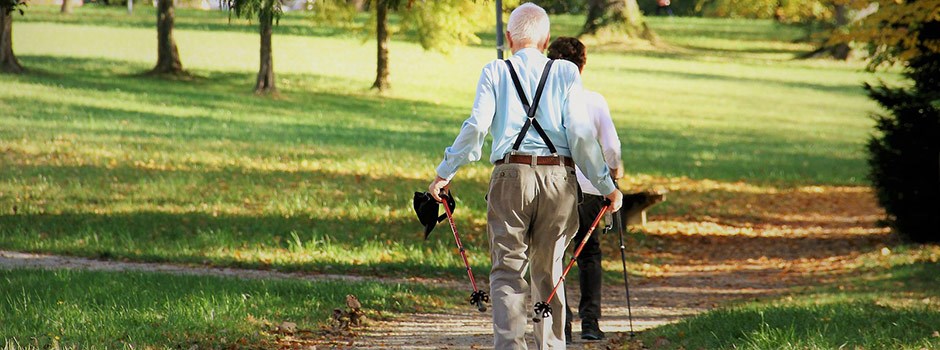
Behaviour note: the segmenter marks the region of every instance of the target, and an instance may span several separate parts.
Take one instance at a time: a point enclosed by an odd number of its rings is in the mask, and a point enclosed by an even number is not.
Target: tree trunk
[[[832,58],[838,60],[848,60],[851,55],[852,50],[848,43],[842,42],[840,43],[830,44],[828,38],[815,50],[800,56],[800,58]],[[833,31],[839,30],[849,25],[851,21],[848,15],[849,8],[844,4],[835,4],[833,10],[835,23]]]
[[[260,66],[256,82],[255,93],[260,94],[276,94],[277,90],[275,84],[275,79],[272,52],[273,11],[267,8],[260,16],[260,35],[261,39],[260,46]]]
[[[375,3],[376,9],[376,13],[377,55],[377,63],[376,78],[372,87],[380,91],[384,91],[390,87],[388,66],[389,62],[388,53],[388,44],[389,40],[388,25],[388,5],[386,0],[380,0]]]
[[[589,0],[587,17],[580,36],[593,36],[603,40],[641,39],[651,41],[656,41],[657,37],[649,28],[645,22],[636,0]]]
[[[13,15],[9,8],[5,7],[0,7],[0,35],[0,72],[9,73],[23,73],[25,70],[19,63],[14,54],[12,46],[12,27]]]
[[[364,0],[347,0],[347,4],[353,6],[356,10],[357,11],[363,11],[366,7],[366,1]]]
[[[71,13],[70,1],[68,0],[63,0],[60,10],[61,13],[65,13],[66,14]]]
[[[836,28],[843,28],[849,24],[848,9],[845,4],[835,4],[834,15],[836,22]],[[847,60],[851,53],[851,49],[848,43],[840,43],[831,47],[830,52],[833,58],[840,60]]]
[[[782,0],[778,0],[777,5],[774,12],[774,20],[779,23],[785,23],[787,20],[786,15],[785,17],[784,5]]]
[[[175,13],[173,3],[174,0],[159,0],[158,4],[157,19],[158,45],[158,60],[156,66],[151,70],[150,74],[170,74],[177,75],[183,73],[183,70],[179,56],[178,50],[173,35],[173,30],[175,19]]]

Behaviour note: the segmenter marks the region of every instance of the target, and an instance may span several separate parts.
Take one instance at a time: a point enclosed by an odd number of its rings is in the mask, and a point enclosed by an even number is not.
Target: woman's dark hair
[[[579,69],[582,69],[586,62],[586,50],[584,44],[576,38],[570,37],[560,37],[555,39],[548,48],[548,57],[552,59],[561,59],[569,61],[575,64]]]

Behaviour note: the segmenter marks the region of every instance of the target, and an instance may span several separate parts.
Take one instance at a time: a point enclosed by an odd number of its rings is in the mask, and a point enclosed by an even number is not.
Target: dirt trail
[[[701,201],[701,207],[723,208],[721,212],[679,215],[667,213],[656,217],[643,230],[645,234],[630,239],[629,269],[643,276],[630,276],[634,328],[638,331],[682,319],[730,302],[777,295],[795,287],[829,282],[858,266],[858,257],[894,243],[895,237],[876,223],[883,215],[868,187],[805,187],[782,190],[732,185],[682,182],[663,184],[675,193],[679,191],[686,201]],[[444,314],[411,314],[397,320],[373,324],[357,338],[320,344],[329,348],[382,349],[483,349],[492,347],[491,313],[480,314],[469,306]],[[617,348],[611,343],[630,329],[622,278],[604,282],[601,328],[608,334],[608,341],[580,341],[580,323],[574,322],[574,349],[594,349]],[[620,271],[619,251],[612,236],[602,237],[605,257],[605,270]],[[569,300],[576,301],[579,292],[576,283],[568,283]],[[536,349],[533,342],[530,322],[529,349]]]
[[[686,190],[685,198],[703,197],[701,205],[726,208],[719,213],[689,214],[667,213],[654,217],[642,235],[633,235],[630,241],[629,269],[640,276],[631,275],[631,292],[635,330],[639,331],[706,311],[724,303],[779,294],[792,287],[826,282],[853,270],[859,256],[894,243],[889,231],[878,226],[877,221],[884,213],[876,206],[871,190],[861,187],[811,187],[782,190],[751,188],[708,188],[706,183],[669,185],[674,192]],[[483,349],[492,347],[491,312],[479,313],[469,305],[441,314],[420,313],[403,315],[395,320],[370,322],[353,337],[325,337],[305,340],[305,345],[323,349]],[[96,260],[0,251],[0,267],[70,268],[119,271],[147,271],[254,278],[373,280],[377,277],[296,273]],[[630,330],[622,279],[605,282],[601,326],[612,339]],[[580,323],[574,322],[574,349],[602,349],[610,347],[610,341],[588,342],[580,340]],[[620,271],[619,251],[614,250],[615,244],[605,244],[605,270]],[[461,290],[467,288],[462,280],[419,280]],[[576,283],[570,283],[569,300],[577,300]],[[388,282],[414,282],[418,280],[384,278]],[[607,243],[617,238],[609,236],[601,238]]]

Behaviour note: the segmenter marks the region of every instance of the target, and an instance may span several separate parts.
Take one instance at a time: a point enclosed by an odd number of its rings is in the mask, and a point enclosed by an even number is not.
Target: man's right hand
[[[430,194],[436,201],[441,202],[443,201],[440,196],[442,192],[448,189],[449,185],[449,181],[438,176],[430,183],[428,191]]]
[[[612,212],[616,212],[619,211],[622,205],[623,195],[620,190],[616,189],[613,192],[605,196],[611,203]]]

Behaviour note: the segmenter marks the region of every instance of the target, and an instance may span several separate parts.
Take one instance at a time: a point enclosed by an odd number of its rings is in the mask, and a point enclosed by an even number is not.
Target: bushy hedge
[[[904,74],[915,82],[912,88],[892,88],[882,84],[878,86],[864,85],[870,97],[886,109],[888,113],[874,115],[876,122],[876,132],[868,142],[870,178],[876,190],[878,200],[888,213],[888,219],[901,235],[915,242],[940,242],[940,54],[925,54],[912,60]]]

